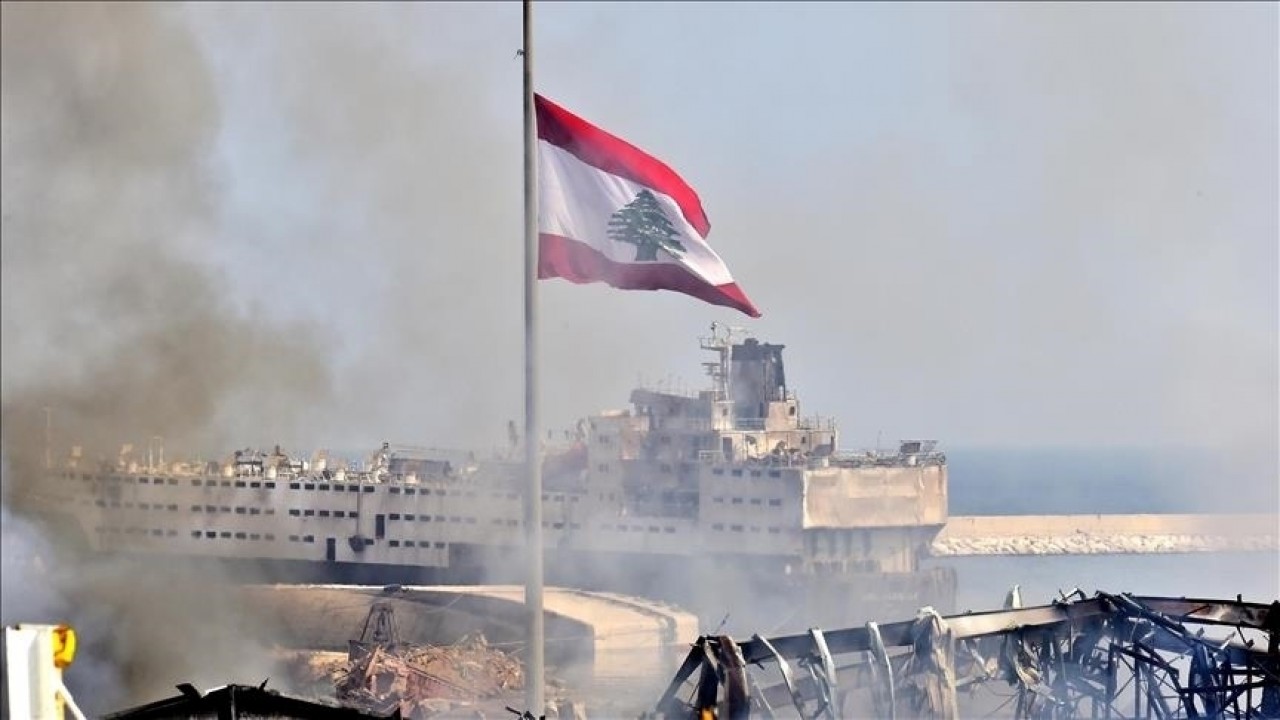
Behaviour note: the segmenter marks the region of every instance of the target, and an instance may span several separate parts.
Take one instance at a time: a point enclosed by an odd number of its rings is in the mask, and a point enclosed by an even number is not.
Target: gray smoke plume
[[[171,453],[220,453],[231,443],[289,441],[303,418],[303,400],[322,400],[328,393],[328,371],[307,328],[262,324],[228,300],[223,280],[203,258],[222,240],[219,218],[221,191],[210,156],[219,128],[219,103],[200,51],[170,5],[5,4],[3,8],[2,197],[2,389],[6,572],[5,622],[71,622],[84,635],[89,660],[71,668],[71,678],[103,669],[95,658],[109,660],[111,676],[85,679],[89,712],[104,712],[114,703],[151,699],[190,678],[226,682],[218,673],[240,671],[241,642],[254,632],[222,591],[218,572],[161,571],[142,561],[104,557],[81,563],[69,550],[78,529],[67,525],[42,526],[10,518],[38,500],[50,425],[59,464],[71,444],[81,446],[86,464],[113,457],[123,442],[140,447],[160,435]]]
[[[220,89],[242,141],[227,148],[239,213],[232,221],[253,227],[278,261],[311,280],[296,296],[279,298],[279,304],[304,316],[323,311],[344,334],[332,357],[341,381],[323,433],[363,449],[385,440],[473,447],[505,437],[505,422],[520,409],[520,108],[518,92],[503,103],[492,89],[504,71],[518,82],[509,39],[502,38],[500,7],[439,5],[361,6],[194,6],[187,8],[213,61],[223,68]],[[475,50],[458,52],[470,42],[503,49],[484,58]],[[241,246],[227,251],[248,257],[255,249]],[[428,38],[415,37],[413,28],[431,27]],[[277,163],[262,163],[263,147]]]
[[[209,73],[189,33],[163,8],[103,6],[4,6],[3,264],[4,401],[6,439],[46,422],[42,407],[51,407],[61,440],[106,451],[141,435],[162,434],[170,445],[197,450],[230,438],[219,433],[234,422],[237,439],[284,439],[297,413],[288,411],[288,401],[327,393],[326,369],[305,329],[259,325],[232,304],[220,278],[201,257],[220,239],[218,205],[221,192],[209,156],[219,128],[219,110]],[[16,465],[24,442],[9,448]]]

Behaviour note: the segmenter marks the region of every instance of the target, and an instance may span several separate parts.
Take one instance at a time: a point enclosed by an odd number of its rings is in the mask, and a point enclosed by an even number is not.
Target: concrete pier
[[[525,642],[523,588],[512,585],[448,586],[260,585],[240,589],[250,606],[275,618],[276,642],[284,647],[345,652],[349,640],[358,637],[370,607],[376,602],[391,605],[403,640],[420,644],[450,645],[473,633],[482,632],[493,646],[515,651]],[[699,633],[697,617],[676,607],[637,597],[548,586],[545,599],[547,656],[549,664],[561,667],[575,666],[599,680],[650,675],[657,677],[669,672]]]
[[[1198,515],[1131,515],[953,516],[932,543],[930,552],[937,557],[983,555],[1066,555],[1251,551],[1280,551],[1280,514]]]

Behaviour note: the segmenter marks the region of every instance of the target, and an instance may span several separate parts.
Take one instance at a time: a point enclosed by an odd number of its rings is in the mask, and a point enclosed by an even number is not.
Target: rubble
[[[366,645],[353,641],[350,653],[296,653],[288,664],[293,683],[330,696],[343,706],[371,713],[386,714],[398,709],[404,718],[414,720],[439,716],[452,711],[485,705],[486,709],[501,708],[501,700],[512,700],[518,696],[525,682],[520,662],[512,655],[489,645],[482,635],[475,635],[451,646],[431,646],[406,643]]]
[[[404,642],[395,621],[393,606],[382,601],[371,604],[358,638],[348,641],[348,653],[325,652],[295,653],[285,663],[292,684],[332,698],[343,707],[369,713],[415,720],[444,717],[486,718],[498,716],[507,702],[518,701],[525,683],[521,662],[512,654],[491,646],[481,632],[463,637],[453,644],[440,646]],[[548,679],[550,718],[585,720],[585,705],[568,700],[559,681]]]
[[[392,647],[378,645],[350,660],[335,678],[336,697],[343,705],[384,713],[398,707],[405,718],[429,717],[458,705],[496,697],[523,688],[523,674],[519,662],[508,654],[488,646],[482,635],[459,644],[445,647],[403,645]]]

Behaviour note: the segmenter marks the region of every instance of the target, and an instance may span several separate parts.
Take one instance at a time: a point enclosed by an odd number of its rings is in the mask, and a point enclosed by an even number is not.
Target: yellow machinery
[[[85,719],[62,680],[62,670],[71,665],[76,651],[76,634],[70,626],[21,624],[4,628],[6,671],[5,683],[8,693],[8,717],[12,720],[64,720],[66,712],[79,720]]]

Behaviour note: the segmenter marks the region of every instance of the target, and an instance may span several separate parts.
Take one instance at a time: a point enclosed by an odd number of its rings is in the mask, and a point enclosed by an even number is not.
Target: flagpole
[[[545,713],[543,584],[542,486],[540,455],[540,433],[537,402],[536,341],[537,318],[538,240],[537,214],[538,198],[536,158],[536,132],[532,70],[533,64],[531,0],[523,0],[523,94],[524,250],[525,406],[525,466],[527,481],[524,507],[526,536],[527,568],[525,599],[527,619],[526,672],[526,710],[540,719]]]

